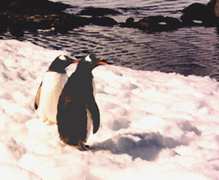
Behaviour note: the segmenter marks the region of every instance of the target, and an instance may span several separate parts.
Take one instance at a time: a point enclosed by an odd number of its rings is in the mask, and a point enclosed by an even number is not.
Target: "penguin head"
[[[81,60],[79,63],[78,68],[80,68],[91,72],[94,68],[100,65],[102,65],[111,64],[106,60],[102,59],[98,59],[95,54],[91,53],[93,54],[90,54],[83,58]]]
[[[60,73],[65,73],[65,71],[66,73],[65,68],[68,66],[73,63],[76,63],[77,62],[76,59],[73,59],[65,55],[59,55],[51,64],[49,67],[48,71],[52,71]]]

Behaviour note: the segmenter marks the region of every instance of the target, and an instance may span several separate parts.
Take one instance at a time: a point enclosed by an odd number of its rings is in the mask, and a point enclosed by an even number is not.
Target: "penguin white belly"
[[[44,122],[51,123],[56,123],[57,107],[59,98],[61,93],[68,78],[67,74],[62,74],[54,72],[47,72],[44,78],[43,79],[41,90],[40,99],[39,104],[38,113],[40,117]]]
[[[92,117],[90,112],[87,108],[86,112],[87,110],[87,135],[86,139],[88,139],[90,135],[91,135],[93,130],[93,126]]]
[[[92,131],[93,133],[93,122],[92,118],[91,113],[88,109],[86,109],[87,115],[87,134],[86,138],[87,140],[92,133],[93,135]],[[95,83],[94,82],[92,83],[93,87],[93,94],[95,95],[96,94]]]

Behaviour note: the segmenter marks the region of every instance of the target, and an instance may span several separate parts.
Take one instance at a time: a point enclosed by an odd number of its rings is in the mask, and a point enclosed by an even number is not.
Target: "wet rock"
[[[180,27],[182,27],[181,21],[176,18],[170,17],[166,17],[165,16],[164,21],[171,27],[169,28],[176,29]]]
[[[16,37],[20,37],[24,35],[24,27],[22,23],[21,22],[11,21],[9,25],[9,31],[11,34],[12,35]]]
[[[212,10],[211,6],[199,3],[194,3],[190,5],[182,10],[183,15],[181,16],[181,20],[182,20],[184,25],[187,26],[213,26],[215,25],[217,20],[216,19]]]
[[[181,27],[181,23],[178,19],[170,17],[158,16],[150,16],[145,18],[144,18],[138,21],[137,24],[138,28],[144,30],[151,32],[155,32],[168,31],[175,30]]]
[[[134,18],[130,17],[126,19],[125,23],[120,23],[120,27],[127,27],[136,28],[137,27],[137,23],[135,22]]]
[[[75,15],[66,14],[62,14],[62,16],[61,16],[55,21],[54,26],[56,32],[62,33],[66,33],[66,32],[75,28],[84,26],[90,24],[90,20],[88,18],[82,17]]]
[[[218,19],[219,17],[219,1],[217,0],[213,0],[214,10],[214,14]]]
[[[131,27],[136,28],[149,32],[157,32],[168,31],[175,30],[182,26],[181,22],[177,19],[172,17],[156,16],[149,16],[144,18],[139,20],[140,21],[135,22],[133,18],[128,18],[124,24],[121,24],[122,27]]]
[[[117,15],[122,14],[118,11],[113,9],[105,8],[89,7],[87,7],[85,8],[79,12],[79,15],[95,16],[99,16],[112,15]]]
[[[24,16],[20,16],[20,18],[23,23],[23,25],[26,31],[27,30],[32,32],[36,32],[39,29],[49,29],[53,27],[54,25],[55,20],[56,22],[57,16],[52,14],[50,15],[40,15]]]
[[[17,13],[33,14],[52,13],[63,11],[65,9],[72,6],[65,4],[64,4],[60,2],[51,2],[47,0],[36,0],[38,1],[30,0],[4,0],[0,2],[0,11],[5,11]]]
[[[42,14],[30,15],[22,14],[10,13],[8,14],[9,18],[9,20],[7,20],[6,16],[0,16],[1,23],[0,26],[0,32],[5,32],[9,27],[9,31],[15,36],[20,36],[22,35],[24,31],[35,32],[36,32],[40,29],[41,30],[45,30],[54,31],[60,33],[65,33],[72,29],[80,27],[91,24],[101,26],[106,26],[111,27],[118,24],[113,18],[107,17],[93,17],[89,18],[71,14],[66,14],[68,13],[60,12],[62,13],[48,14]],[[10,23],[7,22],[9,21]]]
[[[214,15],[212,16],[219,17],[219,1],[217,0],[211,0],[207,3],[207,7],[211,10],[209,11]]]
[[[14,34],[16,34],[16,32],[19,32],[19,29],[31,31],[31,32],[35,32],[39,29],[45,30],[46,29],[54,29],[56,33],[57,32],[64,33],[75,28],[80,27],[86,25],[88,25],[90,22],[88,18],[82,17],[75,15],[67,14],[63,13],[59,13],[59,14],[36,15],[29,16],[23,15],[11,15],[10,18],[10,31]],[[18,27],[15,26],[18,25]]]
[[[4,32],[8,30],[13,35],[18,37],[23,35],[24,30],[32,31],[36,31],[39,29],[47,29],[52,27],[56,24],[58,24],[54,22],[62,22],[63,19],[68,19],[62,17],[62,10],[63,10],[71,6],[62,3],[56,2],[51,2],[47,0],[36,0],[38,1],[30,0],[2,0],[0,3],[0,33]],[[71,25],[73,24],[72,22]]]
[[[75,28],[90,24],[89,18],[83,17],[77,15],[69,14],[61,11],[66,8],[71,6],[60,3],[52,2],[45,0],[32,1],[30,0],[5,0],[0,2],[1,7],[0,8],[0,33],[8,30],[14,36],[18,37],[23,35],[24,31],[35,32],[39,30],[46,30],[53,31],[61,33],[66,33],[66,32]],[[96,24],[111,26],[116,22],[111,19],[103,18],[105,19],[93,19],[92,22]]]
[[[93,17],[89,19],[91,24],[101,26],[106,26],[111,27],[118,24],[117,21],[116,22],[113,18],[107,17]]]
[[[8,23],[9,23],[8,18],[8,16],[3,14],[0,14],[0,33],[3,33],[7,31]]]
[[[0,33],[3,33],[9,29],[10,33],[16,36],[22,36],[23,32],[27,30],[32,32],[36,32],[40,29],[54,31],[60,33],[65,33],[75,28],[91,24],[100,26],[104,26],[111,27],[115,25],[120,25],[120,27],[136,28],[144,31],[152,33],[154,32],[171,31],[175,30],[181,27],[196,26],[219,26],[219,18],[216,17],[216,4],[219,0],[211,0],[208,4],[194,3],[187,7],[182,10],[181,20],[172,17],[158,16],[149,16],[136,21],[131,17],[127,19],[124,23],[119,23],[114,19],[110,17],[106,17],[105,15],[115,15],[122,14],[118,11],[113,9],[105,8],[87,7],[80,11],[79,15],[69,14],[61,11],[71,6],[60,3],[52,2],[45,0],[34,1],[24,0],[5,0],[0,3]],[[92,17],[85,17],[80,15],[85,15]]]

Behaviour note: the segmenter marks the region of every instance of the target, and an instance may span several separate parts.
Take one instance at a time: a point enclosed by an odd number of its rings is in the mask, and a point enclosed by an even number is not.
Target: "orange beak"
[[[80,61],[74,57],[73,58],[68,56],[64,56],[66,57],[68,62],[72,64],[73,63],[79,63]]]
[[[97,64],[98,65],[108,65],[113,63],[111,62],[110,62],[105,59],[102,59],[98,61]]]
[[[76,59],[72,59],[72,63],[74,63],[79,64],[80,60]]]

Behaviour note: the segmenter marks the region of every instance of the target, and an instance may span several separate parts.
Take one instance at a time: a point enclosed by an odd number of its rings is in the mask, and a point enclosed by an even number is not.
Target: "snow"
[[[82,152],[61,142],[58,136],[56,124],[49,125],[41,122],[33,108],[35,94],[39,84],[48,66],[55,57],[66,52],[50,50],[39,47],[28,42],[21,42],[14,40],[0,40],[0,81],[1,85],[0,92],[0,174],[4,179],[33,180],[37,179],[50,180],[70,180],[74,179],[93,180],[156,179],[183,180],[187,179],[198,180],[219,179],[219,83],[215,80],[208,77],[189,76],[187,77],[174,73],[138,71],[110,65],[98,67],[93,71],[95,82],[96,99],[101,115],[101,127],[98,133],[88,138],[88,143],[94,148],[90,151]],[[71,66],[68,71],[70,75],[75,67]]]

